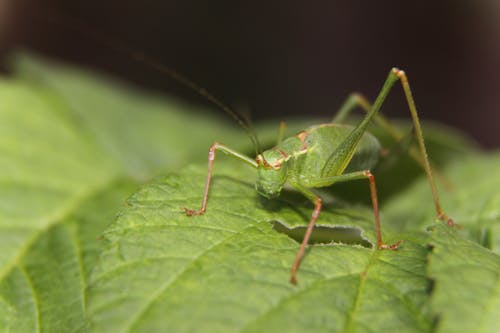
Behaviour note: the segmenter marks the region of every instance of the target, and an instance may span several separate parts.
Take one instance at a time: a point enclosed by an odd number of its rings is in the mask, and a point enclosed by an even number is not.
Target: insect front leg
[[[230,156],[232,156],[256,168],[257,168],[257,163],[253,159],[233,150],[230,148],[217,142],[215,142],[210,146],[208,156],[208,170],[205,185],[204,193],[202,201],[201,208],[197,210],[190,209],[184,208],[186,215],[190,216],[197,215],[201,215],[205,213],[208,199],[208,195],[212,176],[213,171],[213,167],[215,159],[215,152],[218,150]]]

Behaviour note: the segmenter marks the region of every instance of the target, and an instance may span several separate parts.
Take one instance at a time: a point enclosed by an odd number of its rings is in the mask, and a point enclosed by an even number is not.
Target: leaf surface
[[[433,247],[429,262],[428,275],[435,280],[435,288],[431,302],[432,309],[439,320],[436,332],[475,332],[480,333],[497,332],[500,321],[498,315],[500,311],[500,257],[475,243],[465,239],[457,232],[448,228],[440,226],[431,232],[431,243]]]
[[[82,324],[84,309],[84,291],[87,269],[82,261],[90,258],[84,249],[92,245],[92,237],[97,238],[98,232],[90,237],[90,241],[82,244],[86,234],[77,233],[76,212],[86,202],[91,200],[106,188],[112,195],[113,187],[110,181],[120,173],[116,163],[90,142],[80,135],[75,125],[58,115],[58,106],[43,89],[37,90],[23,83],[2,81],[0,85],[0,123],[2,127],[0,170],[0,195],[2,208],[0,212],[0,290],[2,312],[7,314],[1,324],[3,329],[15,332],[38,331],[62,331]],[[104,200],[101,209],[101,218],[90,222],[102,222],[108,216],[105,212],[116,211],[116,205],[125,198],[122,191],[119,199]],[[93,225],[82,225],[82,229],[89,229]],[[103,225],[97,230],[102,231]]]
[[[206,149],[216,139],[244,152],[251,153],[246,135],[201,110],[175,100],[141,92],[107,78],[37,58],[17,58],[17,79],[1,79],[0,85],[0,331],[19,332],[138,332],[191,331],[214,332],[301,332],[305,331],[374,332],[386,331],[407,332],[487,332],[498,325],[494,313],[498,312],[498,257],[480,245],[498,252],[499,156],[476,153],[461,136],[438,127],[426,137],[435,162],[454,186],[449,193],[440,192],[444,209],[464,226],[459,235],[438,228],[429,235],[424,230],[435,221],[432,201],[425,179],[412,161],[404,161],[376,173],[382,208],[382,225],[386,242],[405,241],[397,251],[375,251],[371,246],[375,240],[368,184],[362,180],[319,191],[326,202],[299,272],[299,286],[288,283],[291,266],[312,210],[312,204],[297,192],[286,190],[278,201],[259,198],[253,187],[256,171],[225,158],[218,158],[206,216],[185,217],[182,207],[197,208],[200,204],[206,172]],[[263,126],[264,143],[274,142],[276,123]],[[166,174],[138,189],[144,181],[162,173]],[[289,128],[305,128],[305,122],[294,122]],[[470,323],[458,326],[461,318],[470,318]],[[124,208],[124,199],[135,192]],[[450,280],[448,270],[456,272]]]
[[[447,191],[440,189],[440,199],[444,211],[463,227],[463,235],[472,240],[498,253],[500,249],[500,192],[498,188],[500,181],[500,156],[496,154],[485,155],[481,154],[469,154],[460,160],[460,162],[449,166],[444,172],[451,182],[451,188]],[[383,208],[386,215],[390,220],[401,220],[400,229],[423,229],[429,225],[428,221],[436,215],[433,205],[427,180],[424,177],[386,204]]]
[[[111,222],[124,200],[139,185],[137,181],[150,178],[161,169],[180,164],[189,154],[182,153],[197,145],[205,157],[208,144],[203,130],[209,125],[222,129],[215,120],[205,123],[197,122],[199,137],[193,136],[185,145],[172,143],[171,133],[187,126],[189,116],[183,116],[176,103],[163,103],[158,99],[150,101],[139,93],[88,74],[33,58],[23,58],[17,69],[23,73],[23,79],[1,79],[0,88],[0,199],[0,331],[24,332],[29,331],[58,332],[85,328],[86,285],[88,276],[100,251],[99,237],[106,225]],[[169,116],[177,115],[182,120],[169,122]]]
[[[299,271],[299,286],[289,284],[290,268],[299,246],[297,242],[274,230],[269,222],[276,219],[287,225],[306,225],[312,204],[293,195],[279,204],[281,208],[275,211],[264,205],[256,195],[250,182],[252,170],[236,170],[220,163],[214,181],[207,213],[202,216],[186,217],[181,208],[198,206],[203,188],[204,168],[192,167],[179,173],[160,178],[131,197],[118,219],[104,234],[109,244],[92,276],[89,289],[89,314],[92,332],[154,332],[167,331],[184,332],[201,330],[205,332],[301,332],[305,330],[359,332],[397,330],[421,332],[430,331],[431,323],[423,308],[430,282],[424,277],[427,249],[409,240],[397,251],[375,251],[366,247],[339,244],[317,245],[310,249]],[[371,229],[371,211],[365,208],[342,207],[328,208],[322,212],[320,224],[325,225]],[[366,238],[373,239],[373,233],[369,231]]]
[[[249,142],[244,132],[224,119],[219,119],[205,110],[182,102],[173,98],[165,98],[157,94],[141,92],[138,88],[117,81],[103,75],[90,75],[85,71],[44,59],[23,55],[16,58],[14,64],[19,76],[50,88],[65,103],[67,116],[73,118],[84,131],[109,155],[118,161],[129,176],[142,180],[147,179],[165,169],[182,165],[183,161],[194,159],[200,161],[205,159],[209,145],[216,140],[230,143],[236,148],[248,147]]]

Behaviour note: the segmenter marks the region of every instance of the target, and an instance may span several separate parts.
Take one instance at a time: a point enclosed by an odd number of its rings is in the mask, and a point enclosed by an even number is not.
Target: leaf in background
[[[403,191],[420,179],[425,179],[425,174],[423,168],[407,155],[410,146],[418,151],[416,139],[407,140],[407,146],[398,144],[388,133],[372,123],[369,131],[377,137],[388,154],[381,157],[380,162],[372,171],[376,177],[379,202],[383,206],[393,198],[403,195]],[[478,147],[474,145],[472,140],[456,130],[441,124],[425,121],[423,124],[426,148],[430,159],[437,184],[441,186],[447,185],[449,181],[447,173],[445,169],[447,165],[451,165],[455,163],[461,163],[464,157],[478,152]],[[360,202],[366,205],[371,205],[369,196],[364,195],[366,186],[364,181],[337,184],[332,188],[332,192],[341,197],[353,202]],[[391,119],[390,123],[396,126],[401,132],[407,135],[411,135],[411,122],[409,118],[405,120]],[[425,201],[432,199],[430,194]]]
[[[429,261],[428,274],[435,282],[433,294],[431,301],[431,308],[438,319],[437,332],[457,332],[493,333],[497,332],[500,324],[500,257],[475,243],[462,238],[455,230],[442,226],[438,226],[431,231],[431,244],[433,248]]]
[[[14,59],[14,67],[19,76],[49,88],[64,102],[69,116],[108,154],[118,161],[129,176],[143,180],[166,169],[181,166],[187,161],[196,160],[205,161],[209,145],[216,140],[227,143],[239,149],[248,148],[250,143],[244,131],[223,118],[218,118],[206,111],[171,98],[167,99],[151,93],[142,93],[136,88],[98,74],[90,75],[88,72],[33,56],[20,55]]]
[[[215,136],[226,139],[237,147],[248,147],[248,140],[243,132],[224,125],[214,119],[187,111],[184,104],[146,95],[94,75],[33,57],[18,58],[17,67],[23,79],[0,80],[0,237],[0,331],[24,332],[34,330],[50,332],[71,330],[85,327],[85,289],[88,275],[100,250],[98,238],[105,226],[112,221],[122,202],[137,187],[137,180],[149,178],[160,171],[183,165],[187,159],[205,160],[208,147]],[[275,131],[267,130],[267,136]]]
[[[446,213],[452,217],[455,221],[463,226],[465,235],[470,239],[498,253],[500,249],[500,192],[499,188],[500,180],[500,156],[493,154],[488,155],[475,153],[464,156],[459,163],[454,163],[444,170],[444,174],[452,181],[452,189],[448,191],[440,190],[440,197],[442,206]],[[424,229],[435,215],[428,184],[426,179],[420,179],[419,181],[382,207],[385,215],[390,220],[401,221],[400,226],[401,230],[411,230]]]
[[[311,247],[299,271],[299,286],[289,284],[290,267],[300,244],[273,229],[269,221],[278,219],[287,225],[305,225],[313,207],[305,199],[292,196],[281,202],[277,210],[268,209],[257,196],[250,181],[255,177],[254,170],[242,168],[237,170],[228,163],[218,163],[207,212],[204,216],[187,217],[182,210],[182,206],[197,207],[200,202],[206,170],[200,167],[191,167],[179,173],[160,178],[131,197],[118,219],[104,234],[109,243],[91,277],[88,297],[91,332],[264,332],[400,331],[411,332],[430,332],[431,322],[423,308],[430,282],[424,277],[427,249],[409,240],[397,251],[377,251],[359,246],[332,244]],[[341,225],[370,229],[372,213],[369,209],[326,205],[319,222],[324,225]],[[366,234],[370,240],[374,237],[371,231]]]
[[[161,169],[181,164],[192,152],[187,148],[198,146],[204,160],[209,142],[204,141],[213,133],[210,124],[224,133],[223,126],[214,121],[204,123],[188,121],[194,116],[184,115],[170,103],[163,105],[169,115],[161,116],[161,101],[148,102],[149,98],[118,85],[113,86],[83,72],[60,68],[33,58],[22,58],[24,80],[13,79],[0,81],[0,234],[0,331],[24,332],[37,330],[48,332],[68,331],[84,326],[85,294],[87,276],[100,250],[98,238],[105,226],[110,223],[124,200],[137,186],[135,179],[150,178]],[[189,140],[172,140],[171,133],[190,127],[194,133]],[[181,120],[169,122],[170,116],[174,119],[177,113]]]
[[[81,204],[109,186],[115,174],[120,174],[116,164],[78,132],[74,124],[59,116],[60,106],[42,89],[38,90],[14,81],[1,81],[0,86],[0,131],[2,135],[0,142],[0,287],[0,306],[4,307],[0,312],[9,314],[2,321],[2,329],[21,332],[36,330],[47,331],[59,331],[81,323],[83,316],[83,272],[79,260],[82,254],[75,228],[68,220]],[[102,207],[103,211],[116,208]]]
[[[233,129],[178,102],[139,93],[131,88],[79,70],[31,57],[18,59],[17,68],[23,79],[0,81],[0,286],[0,331],[104,331],[185,331],[201,329],[207,332],[318,331],[387,331],[432,332],[434,320],[428,309],[430,283],[425,274],[428,254],[425,235],[421,230],[435,218],[426,181],[401,191],[391,190],[390,200],[382,210],[383,226],[387,242],[405,239],[399,251],[376,251],[359,245],[319,244],[310,248],[299,272],[299,287],[288,284],[290,268],[299,244],[283,233],[302,235],[313,206],[299,194],[287,191],[277,202],[258,198],[253,188],[254,171],[228,161],[218,162],[207,215],[189,218],[183,215],[181,206],[197,207],[200,203],[205,174],[206,150],[215,138],[237,149],[251,151],[243,131]],[[455,187],[454,194],[442,194],[443,206],[481,243],[498,249],[497,175],[498,157],[485,157],[477,154],[448,168]],[[324,226],[326,240],[344,240],[345,234],[357,244],[374,243],[373,214],[369,205],[346,203],[327,192],[324,209],[318,224]],[[116,222],[108,227],[104,241],[98,237],[117,212],[121,203],[142,181],[162,172],[186,166],[189,161],[203,161],[204,167],[190,167],[146,185],[131,198]],[[446,146],[459,139],[437,130],[436,149],[442,156],[457,156],[462,152],[446,150]],[[366,182],[348,184],[347,190],[357,197],[370,198]],[[437,297],[432,310],[436,313],[452,312],[454,305],[441,296]],[[399,177],[386,177],[378,186],[400,185]],[[264,130],[265,142],[275,137],[276,123]],[[407,169],[403,166],[397,172],[404,176]],[[439,282],[440,274],[433,271],[433,276]]]

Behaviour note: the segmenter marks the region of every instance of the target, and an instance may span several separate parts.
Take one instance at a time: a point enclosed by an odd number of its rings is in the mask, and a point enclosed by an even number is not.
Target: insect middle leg
[[[345,174],[337,176],[329,177],[323,179],[315,185],[315,187],[326,186],[330,185],[334,183],[360,179],[366,179],[369,181],[371,197],[375,221],[376,245],[378,249],[389,249],[393,250],[397,249],[402,240],[392,244],[385,244],[382,239],[380,218],[377,193],[376,189],[375,178],[369,170],[364,170]],[[315,224],[319,216],[322,206],[322,199],[307,188],[297,184],[291,184],[313,202],[315,206],[312,215],[302,242],[292,267],[290,281],[291,283],[296,284],[297,280],[296,274],[313,230]]]
[[[305,234],[298,252],[292,266],[290,280],[291,284],[297,284],[297,279],[296,275],[299,267],[307,245],[309,241],[312,231],[317,220],[319,216],[322,206],[322,199],[307,188],[302,186],[298,184],[292,184],[294,187],[312,201],[314,205],[314,209]]]

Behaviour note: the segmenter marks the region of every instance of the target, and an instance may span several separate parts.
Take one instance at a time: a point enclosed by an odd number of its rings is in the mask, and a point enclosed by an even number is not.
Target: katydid
[[[255,159],[251,158],[217,142],[211,145],[208,156],[208,168],[201,208],[197,210],[184,208],[188,216],[205,214],[206,210],[216,151],[220,151],[237,159],[257,169],[258,176],[255,186],[259,194],[270,199],[278,197],[285,183],[289,184],[312,202],[314,207],[306,232],[291,269],[290,283],[297,284],[297,272],[315,224],[319,217],[322,206],[322,199],[311,189],[330,186],[336,183],[359,179],[368,179],[374,213],[377,248],[395,250],[402,241],[387,245],[382,239],[375,179],[370,171],[377,163],[381,147],[377,139],[366,131],[367,127],[372,119],[382,121],[378,113],[389,92],[396,81],[400,80],[406,97],[419,147],[419,154],[415,158],[424,168],[429,182],[438,219],[442,220],[452,227],[454,224],[453,220],[446,215],[441,208],[429,161],[415,104],[405,72],[394,67],[390,72],[375,102],[371,106],[361,95],[352,95],[346,102],[334,120],[341,120],[358,105],[368,112],[357,126],[329,123],[313,126],[279,142],[275,147],[258,154]]]
[[[306,232],[292,267],[290,280],[293,285],[297,283],[297,272],[314,226],[319,216],[323,200],[310,189],[330,186],[336,183],[359,179],[368,179],[374,213],[377,248],[395,250],[402,241],[391,244],[384,243],[382,239],[375,179],[370,171],[377,163],[381,147],[377,139],[366,131],[370,121],[374,120],[396,140],[401,140],[401,135],[378,112],[395,82],[400,80],[405,94],[419,147],[419,151],[410,148],[409,155],[419,163],[426,172],[438,218],[451,226],[456,224],[442,211],[432,173],[416,108],[406,74],[397,68],[391,69],[385,82],[373,105],[360,95],[354,94],[349,97],[331,123],[314,126],[300,132],[294,136],[283,140],[283,126],[280,126],[278,144],[273,148],[261,153],[256,135],[246,121],[218,99],[192,81],[171,68],[162,64],[146,55],[114,42],[114,39],[104,37],[98,32],[85,28],[75,19],[66,19],[65,26],[93,37],[116,51],[126,54],[166,75],[200,95],[235,119],[248,133],[256,149],[257,157],[253,159],[217,142],[211,145],[208,156],[208,168],[201,208],[197,210],[184,208],[188,216],[205,214],[216,151],[220,151],[237,159],[257,169],[258,175],[255,188],[259,194],[270,199],[279,196],[284,184],[288,183],[311,201],[314,207]],[[368,113],[357,126],[351,126],[338,124],[353,110],[358,106]]]

